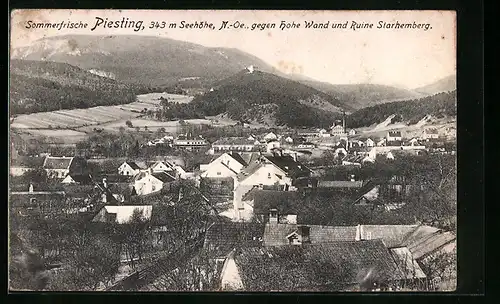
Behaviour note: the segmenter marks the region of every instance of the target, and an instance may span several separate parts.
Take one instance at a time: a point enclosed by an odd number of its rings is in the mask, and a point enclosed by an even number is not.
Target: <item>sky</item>
[[[236,48],[256,56],[286,73],[299,73],[316,80],[337,84],[369,83],[391,85],[410,89],[420,87],[456,73],[456,15],[454,11],[250,11],[213,11],[191,10],[187,11],[105,10],[15,10],[11,16],[11,48],[30,45],[35,40],[51,36],[71,34],[104,35],[140,35],[164,37],[191,42],[211,47],[225,47]],[[124,18],[136,21],[142,20],[145,29],[137,32],[132,28],[105,28],[101,26],[92,31],[98,17],[112,21],[120,21]],[[33,23],[48,22],[55,23],[80,22],[89,24],[86,29],[59,29],[26,28],[29,20]],[[412,29],[377,28],[380,22],[393,23],[429,24],[430,28]],[[179,25],[183,20],[187,23],[202,22],[213,23],[215,29],[182,29]],[[305,28],[305,22],[329,23],[329,28]],[[244,24],[245,28],[219,29],[223,20],[233,25]],[[275,28],[251,29],[253,24],[264,24],[275,23]],[[299,24],[299,28],[279,29],[282,22]],[[165,28],[148,29],[150,22],[166,23]],[[372,28],[352,28],[355,23],[359,25],[373,24]],[[347,24],[347,28],[332,28],[333,24]],[[168,28],[168,24],[176,22],[177,28]]]

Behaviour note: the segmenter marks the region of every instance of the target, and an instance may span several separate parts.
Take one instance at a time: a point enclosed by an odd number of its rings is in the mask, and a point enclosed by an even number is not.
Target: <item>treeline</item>
[[[387,119],[390,115],[395,114],[399,121],[404,121],[410,124],[414,124],[428,115],[432,115],[438,118],[442,118],[446,116],[456,116],[457,102],[456,90],[449,92],[445,92],[419,99],[386,103],[362,109],[353,113],[346,118],[347,125],[352,128],[364,127],[379,123]]]
[[[136,101],[136,95],[151,92],[151,88],[143,86],[122,83],[112,79],[99,76],[74,66],[65,63],[35,61],[13,60],[10,67],[10,114],[26,114],[38,112],[44,112],[62,109],[87,108],[91,107],[124,104]]]

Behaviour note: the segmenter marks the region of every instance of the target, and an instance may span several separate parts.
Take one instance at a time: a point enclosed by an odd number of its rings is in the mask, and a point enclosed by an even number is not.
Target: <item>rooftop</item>
[[[70,166],[72,161],[73,161],[73,157],[55,157],[47,156],[45,160],[43,167],[46,169],[69,169]]]
[[[213,145],[254,145],[255,140],[248,140],[248,138],[246,137],[230,137],[228,138],[221,138],[214,142]]]
[[[262,246],[262,239],[264,228],[264,224],[250,223],[228,222],[217,222],[208,229],[205,236],[204,248],[215,253],[218,256],[226,256],[229,252],[235,248]]]
[[[311,229],[309,230],[310,236],[310,240],[312,244],[325,243],[329,243],[341,241],[354,241],[356,238],[356,226],[332,226],[310,225],[305,225]],[[295,224],[266,224],[263,239],[265,246],[273,246],[290,245],[287,236],[297,230],[299,225]]]
[[[299,246],[286,246],[263,248],[257,248],[253,247],[241,249],[235,258],[246,291],[316,291],[341,290],[354,284],[364,284],[367,279],[384,281],[388,280],[401,279],[403,276],[386,248],[381,241],[377,240],[368,241],[350,242],[346,241],[327,244],[322,244]]]

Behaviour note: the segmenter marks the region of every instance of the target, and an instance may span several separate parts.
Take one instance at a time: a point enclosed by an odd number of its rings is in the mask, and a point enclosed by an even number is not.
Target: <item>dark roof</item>
[[[131,176],[122,175],[118,174],[107,174],[107,175],[96,177],[95,180],[100,182],[105,178],[108,183],[129,183],[132,181],[133,177]]]
[[[389,132],[389,136],[397,137],[401,137],[401,132],[399,131],[389,131],[388,134]]]
[[[33,168],[42,167],[45,160],[45,157],[33,157],[19,156],[21,157],[11,158],[11,166],[14,167],[18,167]]]
[[[216,222],[207,231],[205,236],[204,249],[210,251],[218,256],[225,256],[229,254],[231,250],[237,248],[261,246],[264,228],[264,224],[250,223],[228,222]]]
[[[293,157],[292,157],[288,155],[284,155],[282,156],[266,156],[265,158],[285,172],[288,173],[295,171],[294,174],[296,176],[303,176],[308,174],[312,171],[307,167],[298,161],[294,161]]]
[[[165,183],[172,182],[176,180],[173,176],[165,172],[154,172],[156,173],[152,173],[151,175],[163,182]]]
[[[353,284],[365,284],[366,278],[383,281],[401,279],[403,276],[390,254],[381,241],[377,240],[370,241],[340,242],[325,244],[294,246],[286,246],[263,248],[244,248],[235,257],[241,278],[246,291],[329,291],[341,290]]]
[[[318,187],[333,188],[361,188],[363,185],[363,181],[331,181],[322,180],[318,181]]]
[[[310,240],[312,244],[323,243],[328,243],[342,241],[355,241],[357,226],[332,226],[310,225],[305,225],[311,229],[309,231],[310,235]],[[276,246],[287,245],[289,244],[287,236],[297,230],[298,224],[266,224],[263,239],[265,246]]]
[[[237,161],[244,166],[247,166],[248,164],[242,157],[241,155],[235,152],[228,152],[230,153],[226,153],[230,156],[235,160]]]
[[[126,161],[126,162],[132,169],[136,170],[140,170],[141,168],[138,166],[136,162],[132,161]]]
[[[70,174],[70,177],[76,182],[82,184],[89,184],[93,183],[92,179],[89,174],[82,174],[84,175],[76,174]]]
[[[263,190],[256,188],[254,188],[246,194],[242,199],[244,201],[254,200],[253,209],[254,214],[267,214],[270,209],[277,209],[280,214],[296,214],[300,208],[299,204],[303,201],[300,194],[296,191],[287,191],[267,190]]]
[[[49,157],[51,156],[47,157],[44,163],[44,168],[49,169],[68,169],[73,159],[73,157]]]

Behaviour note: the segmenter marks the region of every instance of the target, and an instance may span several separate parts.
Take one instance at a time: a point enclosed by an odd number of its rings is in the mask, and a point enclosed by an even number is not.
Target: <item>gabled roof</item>
[[[301,195],[296,191],[287,191],[267,190],[263,190],[256,188],[254,188],[244,196],[242,200],[245,201],[254,200],[253,211],[256,214],[268,214],[270,209],[277,209],[280,214],[296,214],[299,210],[300,206],[297,206],[302,203]]]
[[[292,156],[286,155],[282,155],[284,156],[266,156],[265,158],[283,171],[287,173],[294,171],[295,171],[295,175],[300,176],[306,175],[312,172],[311,171],[311,170],[300,162],[299,161],[295,161]]]
[[[204,244],[204,249],[212,251],[215,251],[217,256],[226,256],[232,250],[236,248],[261,246],[264,228],[264,224],[252,223],[228,222],[216,222],[206,232]]]
[[[84,184],[89,184],[93,182],[92,179],[89,174],[82,175],[78,174],[70,174],[67,176],[71,177],[71,179],[77,183]]]
[[[390,131],[388,132],[389,136],[397,137],[401,137],[401,131]]]
[[[128,164],[131,168],[135,170],[139,170],[141,169],[137,164],[136,162],[132,161],[128,161],[124,162],[124,163]]]
[[[155,172],[151,174],[153,176],[164,183],[167,183],[172,182],[176,180],[173,176],[165,172]]]
[[[423,258],[434,252],[447,244],[456,240],[456,235],[451,232],[438,231],[434,233],[418,239],[408,245],[408,249],[412,252],[414,258],[419,259]]]
[[[13,158],[15,157],[10,158],[11,161],[9,166],[14,167],[33,168],[42,167],[45,161],[45,157],[33,157],[22,156]]]
[[[310,225],[305,225],[311,229],[309,230],[310,236],[310,240],[312,244],[325,243],[329,243],[341,241],[354,241],[356,237],[357,226],[332,226]],[[286,236],[295,231],[299,225],[295,224],[266,224],[263,238],[265,246],[274,246],[289,245]]]
[[[391,248],[390,251],[391,254],[399,268],[402,272],[406,279],[423,279],[427,277],[415,259],[410,251],[407,247],[400,247],[398,248]]]
[[[331,181],[322,180],[318,181],[318,187],[331,188],[361,188],[363,185],[363,181]]]
[[[74,158],[72,157],[55,157],[47,156],[44,162],[43,167],[46,169],[69,169],[70,166]]]
[[[400,246],[407,235],[415,230],[419,225],[361,225],[362,233],[362,239],[382,239],[385,245],[389,248],[396,247]]]
[[[235,160],[244,166],[247,166],[248,164],[239,153],[233,152],[228,152],[230,153],[226,153],[230,156]]]
[[[390,254],[381,241],[373,240],[374,241],[340,242],[328,244],[314,244],[302,246],[286,246],[263,248],[257,248],[251,247],[242,249],[234,256],[244,286],[246,291],[329,291],[341,290],[352,284],[363,284],[366,278],[383,281],[401,279],[403,276]]]

